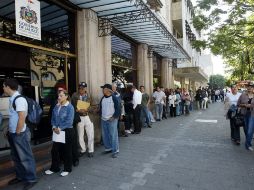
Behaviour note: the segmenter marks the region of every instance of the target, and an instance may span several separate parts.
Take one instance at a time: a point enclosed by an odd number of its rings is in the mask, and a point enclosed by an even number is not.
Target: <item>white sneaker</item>
[[[131,131],[129,130],[125,130],[126,133],[131,134]]]
[[[70,172],[67,172],[63,171],[63,173],[62,171],[60,175],[63,177],[67,176],[69,173]]]
[[[248,147],[249,152],[250,151],[253,151],[254,149],[252,147]]]
[[[46,175],[50,175],[54,173],[54,172],[50,170],[46,170],[45,173]]]

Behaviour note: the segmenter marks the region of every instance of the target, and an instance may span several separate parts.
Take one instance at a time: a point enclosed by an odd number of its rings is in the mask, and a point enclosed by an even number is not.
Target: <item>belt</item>
[[[80,116],[88,116],[88,113],[83,113],[85,114],[80,114]]]

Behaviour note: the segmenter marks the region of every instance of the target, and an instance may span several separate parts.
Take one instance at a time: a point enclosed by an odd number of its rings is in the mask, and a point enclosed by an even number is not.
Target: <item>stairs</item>
[[[52,143],[50,142],[51,143],[46,143],[36,146],[32,148],[33,152],[36,162],[36,169],[37,173],[42,171],[43,170],[48,167],[50,167],[51,161],[51,152],[50,154]],[[14,178],[15,178],[14,166],[12,161],[10,159],[10,154],[3,156],[0,159],[0,169],[1,167],[0,174],[0,188],[4,187],[4,186],[8,185],[8,181],[9,181]]]

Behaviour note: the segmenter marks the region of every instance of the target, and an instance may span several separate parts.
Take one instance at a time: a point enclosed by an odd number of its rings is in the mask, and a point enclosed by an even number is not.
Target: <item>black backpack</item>
[[[42,110],[39,104],[34,100],[30,98],[20,95],[19,95],[14,98],[13,103],[12,105],[15,111],[16,111],[16,107],[15,103],[16,99],[20,98],[21,97],[25,98],[28,104],[28,111],[26,119],[26,122],[28,122],[28,124],[35,124],[33,125],[39,124],[40,120],[41,120],[43,111]]]

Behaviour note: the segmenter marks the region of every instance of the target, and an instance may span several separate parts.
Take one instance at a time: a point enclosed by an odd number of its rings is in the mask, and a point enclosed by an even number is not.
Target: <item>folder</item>
[[[88,110],[89,106],[90,108],[90,103],[89,102],[85,102],[80,100],[78,100],[77,105],[77,109],[80,110],[85,109],[83,110]]]

